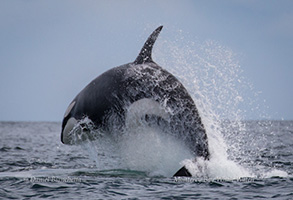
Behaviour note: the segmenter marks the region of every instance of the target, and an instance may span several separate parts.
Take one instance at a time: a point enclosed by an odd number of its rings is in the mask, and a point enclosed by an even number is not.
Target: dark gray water
[[[92,150],[87,150],[79,146],[67,146],[60,143],[60,123],[44,122],[0,122],[0,198],[7,199],[41,199],[45,198],[70,199],[128,199],[143,198],[148,199],[165,198],[188,199],[196,198],[203,199],[259,199],[264,198],[293,199],[293,121],[249,121],[244,123],[246,129],[232,131],[223,134],[227,147],[228,157],[231,163],[209,163],[207,169],[211,170],[203,177],[197,178],[177,178],[167,177],[162,173],[151,174],[149,167],[141,170],[132,170],[112,161],[116,159],[102,152],[94,159],[90,155]],[[235,172],[235,168],[228,168],[235,165],[246,172]],[[232,179],[230,174],[240,174],[240,178]],[[100,158],[103,160],[99,168],[97,167],[99,160],[93,161]],[[221,125],[225,126],[231,122],[226,122]]]

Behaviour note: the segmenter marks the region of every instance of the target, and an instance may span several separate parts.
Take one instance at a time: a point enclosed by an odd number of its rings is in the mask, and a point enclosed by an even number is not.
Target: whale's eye
[[[66,118],[74,106],[76,102],[74,100],[68,107],[66,110],[65,115],[64,113],[64,118]]]

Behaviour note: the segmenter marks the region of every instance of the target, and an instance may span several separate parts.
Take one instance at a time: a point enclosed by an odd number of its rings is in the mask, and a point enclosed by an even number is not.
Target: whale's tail
[[[142,48],[138,56],[134,62],[134,64],[141,64],[149,62],[153,62],[152,57],[152,49],[155,42],[157,38],[163,27],[164,26],[159,26],[149,37]]]

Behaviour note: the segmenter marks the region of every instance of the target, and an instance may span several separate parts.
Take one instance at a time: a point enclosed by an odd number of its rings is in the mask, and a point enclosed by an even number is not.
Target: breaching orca
[[[109,130],[122,130],[128,120],[132,120],[131,115],[145,121],[151,125],[155,124],[176,138],[184,141],[189,147],[196,157],[209,158],[208,144],[205,130],[197,109],[193,100],[185,88],[176,77],[155,63],[152,59],[152,48],[163,26],[159,26],[148,38],[135,61],[130,63],[113,68],[103,73],[91,82],[75,97],[66,110],[62,124],[61,141],[65,144],[69,144],[73,143],[72,135],[77,126],[81,126],[82,130],[88,129],[79,122],[86,118],[90,119],[94,127],[100,130]],[[191,176],[190,172],[183,166],[174,176]],[[142,104],[149,109],[139,112]]]

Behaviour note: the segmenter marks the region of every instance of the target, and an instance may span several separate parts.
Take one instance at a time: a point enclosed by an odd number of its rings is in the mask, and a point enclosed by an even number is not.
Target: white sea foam
[[[270,171],[263,174],[263,178],[279,177],[288,177],[288,173],[284,171],[276,169],[274,169]]]

